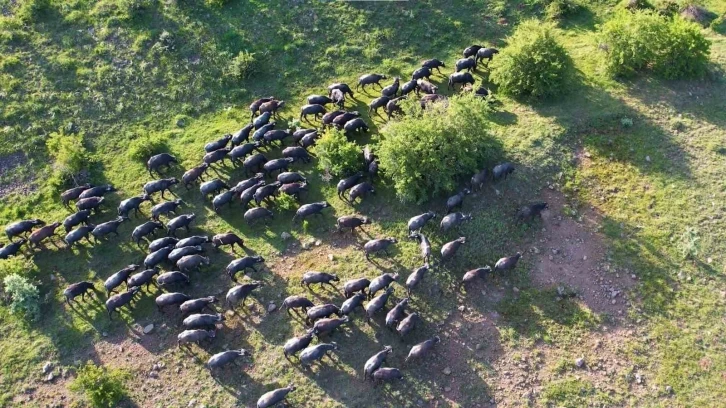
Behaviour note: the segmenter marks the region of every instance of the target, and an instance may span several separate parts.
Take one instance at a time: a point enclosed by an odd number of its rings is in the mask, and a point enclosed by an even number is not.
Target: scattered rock
[[[48,375],[45,379],[46,382],[50,382],[54,380],[55,378],[55,376],[53,372],[52,372],[48,374]]]
[[[644,376],[642,374],[638,373],[635,374],[635,379],[637,384],[643,384],[644,380]]]
[[[533,247],[532,249],[535,254],[539,254],[540,252],[540,251],[537,247]]]
[[[273,311],[277,308],[276,304],[272,303],[270,303],[267,308],[268,313],[274,312]]]
[[[108,333],[104,331],[103,333],[102,331],[102,337],[108,337]]]
[[[320,240],[316,240],[314,243],[315,246],[320,246],[322,243],[322,241]]]
[[[146,334],[150,334],[154,329],[154,323],[146,325],[143,329],[143,333]]]
[[[669,385],[665,387],[665,392],[670,395],[671,394],[673,393],[673,388]]]
[[[445,375],[449,375],[453,372],[452,371],[449,367],[446,367],[443,371],[443,372]]]
[[[282,232],[281,237],[284,241],[288,240],[292,238],[292,235],[290,233],[286,232]]]
[[[477,350],[481,350],[483,347],[481,343],[477,343],[479,344],[476,344],[475,349]]]
[[[446,392],[450,392],[451,391],[451,387],[448,387],[448,386],[444,388],[445,393]]]
[[[460,312],[464,312],[465,311],[465,307],[466,306],[462,305],[458,307],[458,309]]]
[[[47,374],[51,371],[53,367],[53,363],[49,361],[45,363],[42,369],[43,373],[43,374]]]
[[[513,287],[513,292],[515,293],[519,293],[519,289],[517,287]]]
[[[197,400],[193,399],[191,400],[190,400],[187,406],[190,407],[194,407],[192,406],[196,405],[196,401]]]
[[[685,279],[687,275],[682,271],[680,271],[677,276],[679,280],[683,280]]]
[[[585,365],[585,359],[582,357],[575,359],[575,364],[577,368],[583,368]]]
[[[335,256],[332,254],[328,254],[328,257],[329,261],[333,261],[335,260]]]
[[[646,161],[648,162],[652,161],[651,160],[650,156],[646,156]]]

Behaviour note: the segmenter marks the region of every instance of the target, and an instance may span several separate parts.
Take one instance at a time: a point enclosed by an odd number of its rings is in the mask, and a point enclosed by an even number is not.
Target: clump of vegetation
[[[612,76],[630,76],[642,71],[651,70],[659,76],[666,79],[671,79],[697,76],[705,72],[711,43],[705,38],[696,24],[686,21],[679,17],[667,18],[650,11],[638,11],[631,13],[625,12],[619,13],[600,28],[601,43],[606,51],[605,66],[606,72]]]
[[[697,229],[690,227],[682,234],[680,241],[680,246],[681,252],[683,259],[696,259],[700,251],[700,247],[701,241],[699,233]]]
[[[552,26],[535,20],[531,20],[521,23],[508,41],[508,46],[503,49],[491,64],[491,80],[499,86],[499,92],[513,96],[551,97],[562,93],[566,90],[572,71],[572,61],[564,48],[555,38]]]
[[[49,137],[46,141],[46,145],[48,153],[53,160],[54,183],[59,184],[69,178],[75,179],[80,172],[87,167],[89,159],[88,153],[83,144],[83,133],[67,133],[64,129],[57,132],[51,133]]]
[[[33,23],[49,11],[52,7],[50,0],[28,0],[21,3],[15,14],[21,21],[27,24]]]
[[[625,9],[632,11],[647,9],[649,9],[653,6],[646,0],[623,0],[622,4]]]
[[[229,0],[205,0],[205,3],[210,6],[215,7],[222,7],[226,5],[231,1]]]
[[[168,151],[167,139],[160,135],[147,134],[147,135],[140,136],[135,139],[129,144],[127,152],[129,158],[135,161],[145,162],[153,155]]]
[[[571,0],[553,0],[545,7],[545,15],[547,20],[557,22],[568,16],[575,14],[581,9],[581,5]]]
[[[628,117],[622,117],[620,121],[622,126],[628,128],[628,127],[632,127],[634,123],[632,119]]]
[[[79,369],[77,377],[70,385],[70,389],[76,392],[83,392],[93,407],[115,407],[126,395],[126,391],[124,386],[124,382],[127,377],[125,373],[117,369],[109,370],[94,364],[90,360],[86,364]]]
[[[257,58],[255,53],[251,53],[247,51],[240,51],[230,62],[226,71],[226,75],[231,78],[238,81],[250,78],[258,73],[260,66],[259,60]]]
[[[314,152],[318,159],[318,168],[325,173],[340,177],[348,175],[361,169],[362,164],[361,160],[362,150],[354,143],[349,141],[343,132],[337,129],[328,129],[317,142],[314,148]]]
[[[11,297],[10,310],[13,314],[18,314],[23,316],[27,319],[33,321],[38,319],[40,315],[40,301],[38,288],[26,278],[16,274],[12,274],[5,277],[3,281],[5,288],[5,292]]]
[[[385,175],[392,180],[398,198],[405,202],[423,202],[430,198],[449,193],[458,187],[461,177],[472,175],[483,163],[501,158],[494,140],[487,132],[489,109],[486,102],[470,95],[452,97],[449,101],[448,107],[444,104],[434,104],[427,106],[425,111],[407,115],[398,120],[390,122],[381,130],[381,139],[377,150],[380,160],[380,168]],[[410,105],[403,108],[410,109]]]
[[[275,203],[277,207],[285,211],[296,211],[300,205],[294,197],[288,194],[284,193],[280,193],[275,199]]]

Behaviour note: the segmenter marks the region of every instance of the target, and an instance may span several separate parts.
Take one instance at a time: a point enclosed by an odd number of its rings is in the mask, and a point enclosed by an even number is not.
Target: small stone
[[[446,367],[443,371],[443,372],[445,375],[449,375],[453,372],[452,371],[449,367]]]
[[[616,299],[612,299],[611,304],[615,305],[617,304],[617,300]]]
[[[583,257],[583,261],[587,261],[587,259],[588,259],[586,255],[584,256]]]
[[[637,279],[637,276],[635,274],[631,274],[631,279]]]
[[[575,360],[575,364],[577,368],[583,368],[585,365],[585,359],[581,357]]]
[[[665,387],[665,392],[668,394],[672,394],[673,392],[673,388],[669,385]]]
[[[103,333],[102,331],[102,337],[108,337],[108,333],[104,331]]]
[[[55,281],[56,279],[56,278],[54,274],[50,274],[50,276],[49,277],[51,281]]]
[[[646,161],[648,162],[652,161],[651,160],[650,156],[646,156]]]
[[[513,287],[513,292],[518,293],[519,293],[519,289],[517,287]]]
[[[270,313],[274,311],[277,307],[274,303],[270,303],[267,308],[268,313]]]
[[[145,334],[149,334],[153,331],[154,327],[154,323],[146,325],[143,329],[143,333]]]
[[[686,274],[682,271],[680,271],[677,276],[678,276],[678,279],[683,280],[686,278]]]
[[[480,344],[476,344],[475,349],[477,350],[481,350],[483,346],[481,345],[483,344],[478,343]]]
[[[329,261],[333,261],[335,260],[335,256],[332,254],[328,254],[328,257]]]
[[[637,384],[642,384],[644,381],[644,376],[642,374],[638,373],[635,374],[635,379]]]
[[[292,236],[290,233],[286,232],[282,232],[281,237],[284,240],[288,240],[293,237]]]
[[[47,374],[51,371],[53,367],[53,363],[49,361],[45,363],[42,370],[43,372],[43,374]]]
[[[192,406],[196,405],[196,401],[197,400],[193,399],[191,400],[190,400],[187,406],[190,407],[194,407]]]
[[[549,260],[552,261],[553,261],[554,257],[551,255],[549,255]]]
[[[45,382],[50,382],[54,380],[55,376],[53,372],[52,372],[50,373],[49,373],[45,380],[47,381]]]
[[[316,240],[314,243],[315,246],[320,246],[322,243],[322,241],[320,240]]]
[[[540,251],[537,247],[533,247],[533,251],[535,254],[539,254],[540,252]]]
[[[154,378],[158,378],[158,373],[155,371],[150,371],[148,375],[149,377]]]
[[[458,307],[458,309],[460,312],[464,312],[465,311],[465,307],[466,306],[462,305]]]
[[[445,393],[446,392],[450,392],[451,391],[451,387],[448,387],[448,386],[444,388]]]

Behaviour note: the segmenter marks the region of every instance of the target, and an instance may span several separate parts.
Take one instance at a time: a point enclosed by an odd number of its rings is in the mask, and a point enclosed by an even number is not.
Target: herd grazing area
[[[399,76],[403,85],[424,60],[436,58],[446,63],[428,79],[448,100],[428,104],[425,115],[443,115],[447,107],[480,120],[464,133],[473,141],[486,137],[490,148],[476,167],[491,170],[497,163],[512,162],[515,171],[472,190],[456,210],[473,218],[445,232],[439,228],[450,197],[470,186],[471,173],[451,181],[450,188],[413,200],[402,200],[394,179],[412,168],[387,165],[383,155],[378,173],[363,176],[376,189],[352,204],[337,194],[336,185],[344,175],[321,170],[318,146],[309,148],[311,162],[296,160],[289,167],[308,181],[298,200],[284,195],[261,202],[274,216],[247,224],[239,196],[216,212],[198,183],[173,185],[163,197],[182,200],[176,214],[196,214],[189,228],[176,230],[177,239],[232,232],[243,239],[245,248],[200,244],[209,264],[188,272],[189,284],[142,285],[130,304],[108,317],[104,281],[129,264],[142,264],[148,253],[146,238],[138,246],[131,238],[133,229],[151,219],[151,207],[164,201],[158,192],[120,223],[117,234],[67,247],[64,225],[35,248],[26,243],[0,263],[0,407],[256,407],[262,394],[294,384],[283,404],[294,407],[717,407],[726,401],[726,4],[721,0],[670,1],[499,0],[375,2],[244,0],[0,0],[0,226],[31,219],[61,223],[77,209],[61,202],[61,192],[83,184],[114,186],[88,221],[94,225],[116,219],[120,201],[143,194],[143,185],[154,179],[177,177],[203,162],[206,145],[251,123],[250,103],[264,96],[286,101],[275,114],[276,129],[323,128],[319,118],[299,116],[309,94],[328,95],[328,84],[348,83],[355,96],[346,95],[345,109],[358,111],[369,130],[345,133],[360,151],[353,163],[365,170],[364,146],[377,156],[388,134],[423,116],[413,92],[403,115],[369,114],[368,104],[382,94],[378,85],[355,89],[361,75],[379,73],[383,88]],[[710,45],[704,71],[688,78],[664,79],[646,67],[633,75],[613,77],[603,70],[608,49],[599,33],[605,21],[639,7],[663,10],[667,2],[676,19],[690,18]],[[550,97],[512,97],[501,91],[490,75],[519,25],[532,18],[541,22],[565,50],[573,68],[565,85]],[[308,367],[282,353],[285,342],[312,329],[303,318],[283,308],[283,299],[303,295],[316,305],[344,303],[343,283],[355,278],[372,279],[384,273],[397,274],[387,304],[368,321],[361,306],[341,326],[310,344],[335,343],[338,348]],[[212,338],[177,346],[183,318],[177,303],[159,310],[154,300],[164,292],[181,292],[194,299],[213,295],[218,301],[200,313],[221,314]],[[475,89],[488,88],[489,97],[455,96],[461,91],[447,89],[447,81],[464,49],[475,44],[501,51],[472,70]],[[408,219],[428,211],[437,213],[421,230],[431,243],[429,270],[409,295],[405,285],[410,274],[424,264],[418,239],[409,237]],[[398,368],[403,378],[384,382],[364,379],[364,363],[387,346],[392,347],[381,367]],[[254,174],[226,160],[211,164],[203,180],[220,179],[231,187]],[[408,296],[407,314],[417,313],[414,329],[404,335],[386,324],[386,313]],[[461,286],[464,273],[519,253],[516,268],[495,270]],[[261,281],[243,303],[230,306],[224,300],[230,287]],[[259,255],[265,260],[230,279],[225,269],[233,259]],[[339,281],[307,287],[300,282],[308,270],[337,274]],[[146,160],[159,153],[173,154],[178,161],[150,176]],[[208,368],[211,355],[241,348],[246,353],[224,367]],[[331,205],[319,214],[292,221],[299,205],[326,201]],[[371,239],[393,237],[397,242],[367,260],[364,245]],[[371,222],[339,233],[335,220],[350,214],[368,218]],[[66,303],[66,287],[86,280],[94,285],[85,296]],[[440,340],[420,358],[405,360],[412,346],[437,336]],[[441,246],[460,237],[467,238],[453,258],[441,261]],[[548,207],[530,220],[518,216],[523,206],[544,201]],[[279,141],[259,147],[268,160],[282,157]],[[473,152],[468,142],[452,149],[432,144],[430,152]],[[437,176],[422,156],[426,174],[410,174],[414,183]],[[178,269],[172,262],[163,261],[160,274]],[[441,157],[441,169],[461,163]],[[147,241],[167,236],[166,226]],[[272,185],[278,172],[262,180]],[[3,232],[0,244],[13,245]],[[174,214],[159,218],[165,225]]]

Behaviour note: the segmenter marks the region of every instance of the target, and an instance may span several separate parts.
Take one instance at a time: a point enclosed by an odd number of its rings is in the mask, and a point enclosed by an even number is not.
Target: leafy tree
[[[487,162],[502,158],[497,143],[487,131],[489,108],[486,102],[471,95],[451,97],[448,104],[438,103],[428,105],[424,111],[413,109],[415,105],[409,104],[403,107],[409,113],[397,120],[391,121],[382,129],[377,151],[380,161],[380,168],[385,176],[392,181],[397,195],[404,202],[423,202],[430,198],[448,193],[460,186],[460,179],[471,175]]]
[[[346,176],[361,169],[362,165],[361,157],[363,151],[354,143],[349,141],[342,131],[335,129],[328,129],[317,142],[314,148],[314,152],[318,158],[318,166],[321,171],[340,177]]]
[[[508,44],[497,56],[492,62],[490,79],[497,85],[500,93],[518,97],[526,96],[541,97],[551,97],[565,92],[573,70],[573,64],[565,49],[555,38],[553,26],[536,20],[528,20],[519,25],[512,36],[508,40]]]

